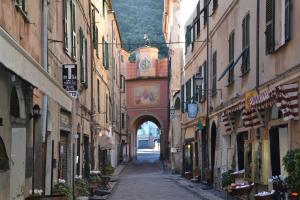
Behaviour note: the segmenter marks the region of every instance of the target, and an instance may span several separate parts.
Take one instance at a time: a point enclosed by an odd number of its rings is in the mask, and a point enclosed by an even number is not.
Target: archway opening
[[[160,129],[157,124],[151,121],[145,121],[138,126],[136,133],[137,137],[136,136],[137,152],[137,160],[144,161],[148,161],[153,162],[159,160],[160,154]]]

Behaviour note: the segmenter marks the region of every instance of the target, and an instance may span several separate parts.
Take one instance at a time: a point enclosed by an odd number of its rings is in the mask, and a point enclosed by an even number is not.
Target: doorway
[[[90,159],[89,154],[90,150],[89,145],[89,137],[85,135],[83,137],[83,177],[89,177],[90,168],[89,163],[89,157]]]
[[[68,136],[68,132],[64,131],[61,131],[60,135],[59,150],[59,160],[58,177],[61,179],[67,180],[67,169],[68,171],[67,164],[67,153],[68,155],[67,146]]]
[[[216,131],[217,133],[215,122],[213,122],[211,130],[211,162],[212,178],[212,184],[214,181],[214,173],[215,163],[215,159],[216,143]]]

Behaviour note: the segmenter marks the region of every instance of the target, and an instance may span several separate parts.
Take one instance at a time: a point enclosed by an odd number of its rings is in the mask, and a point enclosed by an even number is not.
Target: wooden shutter
[[[88,62],[87,64],[88,58],[88,54],[87,56],[88,51],[87,44],[87,40],[88,39],[84,38],[84,42],[85,46],[84,44],[85,50],[84,48],[85,58],[84,62],[85,64],[85,77],[86,87],[88,87]]]
[[[275,1],[273,0],[266,0],[266,29],[265,33],[266,37],[266,53],[268,54],[273,52],[274,51],[275,41],[275,21]]]
[[[201,80],[199,87],[198,93],[199,93],[198,97],[198,101],[201,102],[202,101],[203,93],[203,83]],[[203,75],[203,66],[200,66],[199,69],[200,76],[203,77],[204,73]]]
[[[102,39],[102,64],[104,68],[105,66],[105,59],[106,61],[105,56],[105,41],[103,36]]]
[[[207,97],[208,90],[206,89],[208,88],[207,81],[207,70],[208,72],[207,65],[207,61],[204,61],[203,68],[204,84],[203,82],[204,86],[204,99],[208,98]]]
[[[71,2],[71,21],[72,37],[72,53],[71,53],[73,58],[75,59],[76,57],[76,53],[77,49],[76,46],[77,42],[76,31],[76,26],[75,28],[76,24],[75,19],[76,15],[75,10],[75,4],[73,0]]]
[[[232,32],[229,37],[229,63],[233,63],[234,61],[234,34],[235,36],[234,32]],[[233,82],[234,78],[234,68],[231,68],[229,71],[228,82],[231,83]]]
[[[182,85],[181,88],[181,110],[183,114],[184,110],[184,106],[185,104],[184,93],[185,93],[184,89],[184,85]]]
[[[249,70],[250,62],[249,56],[250,50],[249,46],[250,42],[249,37],[249,23],[250,15],[248,14],[244,17],[242,25],[242,33],[243,31],[242,38],[242,49],[244,53],[243,53],[242,57],[242,61],[241,70],[242,74],[248,71]]]
[[[292,3],[291,1],[293,0],[285,0],[285,40],[286,42],[290,40],[291,36],[291,31],[292,29],[291,24],[292,26],[291,22],[291,18],[292,16],[291,13]]]
[[[80,48],[80,82],[83,83],[85,82],[85,78],[84,75],[85,77],[84,68],[84,58],[83,47],[84,49],[83,44],[84,37],[83,35],[83,31],[81,27],[79,31]]]
[[[108,44],[109,43],[105,42],[105,65],[106,69],[109,69],[109,49]]]
[[[216,91],[217,77],[217,52],[214,52],[213,55],[213,59],[212,74],[212,96],[216,95]]]
[[[206,0],[204,0],[204,25],[206,25],[208,20],[208,15],[209,5],[207,5],[208,1]]]
[[[64,47],[67,51],[68,47],[69,44],[68,43],[68,21],[67,6],[68,8],[67,4],[67,0],[63,0],[63,17],[64,33]]]

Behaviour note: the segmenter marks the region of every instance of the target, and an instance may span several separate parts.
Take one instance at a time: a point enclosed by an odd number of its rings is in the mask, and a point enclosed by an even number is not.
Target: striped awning
[[[297,120],[298,118],[299,113],[298,109],[299,103],[299,99],[298,95],[299,85],[297,81],[296,83],[286,84],[281,85],[276,87],[272,89],[269,89],[261,93],[261,94],[250,98],[250,106],[251,110],[259,109],[263,109],[271,107],[272,107],[275,103],[278,108],[283,114],[283,116],[284,120],[288,120],[292,119]]]
[[[235,122],[234,121],[234,117],[231,115],[227,114],[224,112],[221,117],[222,117],[221,119],[225,128],[225,134],[231,134],[234,130],[234,126]]]
[[[253,128],[255,129],[265,125],[264,124],[263,117],[264,117],[261,113],[264,111],[262,110],[258,110],[260,111],[254,110],[246,111],[246,109],[243,109],[242,113],[243,125],[246,128]],[[260,114],[260,118],[259,116]]]

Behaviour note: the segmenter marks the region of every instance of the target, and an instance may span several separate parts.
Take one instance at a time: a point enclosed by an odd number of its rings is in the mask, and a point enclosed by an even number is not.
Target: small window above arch
[[[181,106],[180,102],[180,98],[178,96],[175,101],[175,102],[174,106],[175,110],[179,110],[180,108],[180,104]]]

